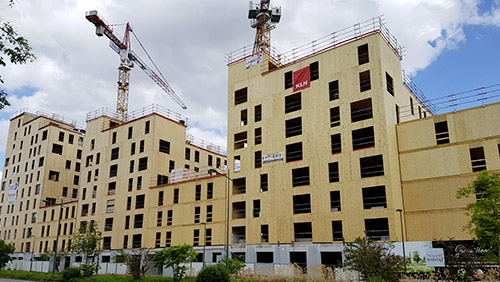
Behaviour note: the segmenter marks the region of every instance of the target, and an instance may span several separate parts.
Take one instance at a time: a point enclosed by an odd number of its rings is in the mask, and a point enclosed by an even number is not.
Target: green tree
[[[477,176],[476,180],[471,183],[466,187],[460,188],[457,193],[457,198],[470,198],[475,195],[476,201],[472,202],[467,205],[467,213],[470,218],[469,223],[464,227],[473,237],[480,248],[488,250],[482,258],[487,261],[491,262],[500,263],[500,175],[497,173],[491,173],[487,171],[482,171]]]
[[[11,256],[15,250],[15,249],[12,245],[8,244],[7,244],[2,240],[0,240],[0,269],[3,269],[6,265],[9,262],[13,260]]]
[[[98,264],[96,260],[101,252],[101,248],[102,234],[98,229],[97,222],[93,221],[81,225],[79,230],[73,235],[72,239],[72,243],[70,247],[71,251],[86,257],[86,263],[83,267],[86,276],[96,274],[99,268]]]
[[[34,54],[31,52],[32,48],[29,44],[28,40],[16,32],[15,27],[11,23],[0,18],[0,65],[4,67],[6,66],[6,62],[9,61],[14,64],[23,64],[28,62],[32,62],[35,58]],[[0,89],[0,110],[6,106],[10,105],[6,98],[8,94],[2,89]],[[9,0],[9,6],[14,6],[14,0]],[[0,83],[4,83],[2,78],[0,75]]]
[[[193,248],[193,246],[188,244],[184,244],[182,245],[165,248],[159,251],[155,252],[153,260],[157,262],[153,265],[156,267],[172,267],[173,271],[173,281],[179,281],[185,276],[185,272],[188,268],[184,264],[196,261],[197,253]]]
[[[245,263],[245,257],[242,255],[234,255],[233,253],[232,259],[231,257],[227,263],[228,267],[228,273],[232,276],[237,276],[242,269],[246,266]],[[225,257],[217,264],[221,265],[225,267],[226,265],[226,257]]]
[[[376,281],[381,280],[390,282],[395,281],[399,281],[397,273],[403,269],[403,257],[393,254],[387,244],[377,243],[371,240],[362,239],[357,237],[354,244],[349,244],[349,248],[346,249],[347,266],[359,272],[364,280],[371,281]]]
[[[127,265],[127,274],[133,278],[133,279],[138,280],[142,278],[145,274],[151,267],[151,263],[152,256],[149,255],[150,249],[144,249],[140,248],[138,249],[134,249],[128,252],[121,250],[119,251],[119,255],[115,258],[115,262],[119,263],[123,263]]]

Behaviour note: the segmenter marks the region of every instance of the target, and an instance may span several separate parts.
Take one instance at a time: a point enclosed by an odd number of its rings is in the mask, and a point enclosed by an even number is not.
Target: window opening
[[[372,156],[368,157],[360,158],[360,163],[361,177],[363,178],[368,177],[372,177],[384,175],[384,172],[383,159],[382,155],[378,155],[376,156]]]
[[[358,64],[361,65],[369,62],[369,55],[368,44],[363,44],[365,45],[358,46]]]
[[[241,104],[242,103],[247,102],[247,87],[240,89],[236,91],[235,92],[235,105]]]
[[[444,122],[438,122],[434,124],[436,137],[436,141],[437,145],[443,144],[450,143],[449,136],[447,121],[442,121]]]
[[[296,111],[301,110],[301,93],[299,92],[300,93],[293,94],[285,97],[285,113],[288,113]]]
[[[302,167],[304,168],[300,168],[292,169],[292,186],[295,187],[308,185],[310,184],[309,173],[309,167]]]
[[[285,136],[287,138],[299,135],[303,134],[302,133],[302,126],[301,117],[299,117],[292,119],[288,120],[285,122],[286,127]]]
[[[242,194],[246,193],[246,178],[242,177],[244,178],[241,178],[233,179],[233,194]]]
[[[240,202],[234,202],[232,206],[232,218],[235,219],[241,219],[246,217],[246,206],[244,201]]]
[[[332,191],[331,190],[330,195],[331,211],[334,212],[341,211],[341,204],[340,191]]]
[[[356,150],[365,148],[374,147],[375,145],[374,131],[373,127],[366,127],[368,128],[364,128],[352,131],[353,150]]]
[[[483,147],[479,147],[475,148],[470,148],[470,152],[472,171],[475,172],[481,171],[487,169],[486,164],[485,156]]]
[[[370,71],[368,70],[363,72],[362,71],[359,75],[360,85],[360,92],[363,92],[371,89]]]
[[[311,213],[311,203],[310,196],[309,194],[305,194],[303,195],[294,195],[293,198],[293,208],[294,214]]]
[[[378,186],[374,187],[362,188],[363,200],[363,205],[364,209],[376,209],[387,208],[387,202],[386,197],[385,186]]]
[[[331,146],[332,154],[342,153],[341,152],[341,147],[342,149],[341,142],[341,135],[340,133],[336,133],[338,134],[331,135]]]
[[[373,118],[372,109],[372,103],[371,98],[370,98],[362,100],[351,103],[351,122],[357,122],[359,121]]]
[[[294,236],[295,242],[312,242],[312,223],[310,222],[304,222],[302,223],[294,223]]]
[[[365,230],[367,237],[373,240],[381,240],[386,241],[390,240],[389,233],[389,228],[388,219],[386,218],[378,218],[374,219],[365,219]]]

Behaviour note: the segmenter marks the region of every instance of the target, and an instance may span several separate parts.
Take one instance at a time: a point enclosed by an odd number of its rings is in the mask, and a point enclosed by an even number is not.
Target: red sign
[[[307,88],[310,86],[310,67],[308,66],[304,68],[297,71],[293,73],[293,91],[296,91]]]

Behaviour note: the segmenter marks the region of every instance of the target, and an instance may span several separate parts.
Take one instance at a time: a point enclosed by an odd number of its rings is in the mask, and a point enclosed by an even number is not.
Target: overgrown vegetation
[[[69,249],[73,252],[84,256],[87,262],[83,264],[79,267],[84,277],[89,277],[97,273],[99,269],[99,266],[96,260],[99,256],[101,248],[102,234],[98,229],[97,223],[93,221],[88,222],[88,223],[81,225],[79,230],[73,235],[72,240],[72,244]]]
[[[127,265],[127,274],[135,280],[141,279],[151,267],[152,256],[149,255],[150,249],[145,249],[139,248],[141,249],[134,249],[127,252],[123,250],[119,250],[119,255],[115,258],[115,262],[119,263],[123,263]]]
[[[228,267],[228,271],[229,275],[234,276],[238,276],[238,275],[242,269],[246,266],[244,262],[245,262],[245,257],[240,255],[232,255],[234,256],[227,261]],[[224,269],[226,266],[226,257],[225,257],[217,264],[224,266]]]
[[[482,171],[477,176],[476,180],[471,183],[466,187],[459,189],[457,193],[457,198],[468,198],[475,196],[476,201],[472,202],[466,206],[470,220],[468,224],[464,227],[473,237],[478,246],[486,251],[482,258],[485,261],[500,264],[500,175],[497,173],[491,173],[487,171]]]
[[[207,266],[203,268],[202,269],[198,274],[197,278],[196,279],[197,282],[229,282],[230,280],[230,276],[227,270],[226,269],[225,265],[221,264],[216,264],[218,265]]]
[[[398,274],[403,268],[403,258],[390,252],[389,246],[387,244],[377,243],[369,239],[362,239],[358,237],[353,244],[349,244],[349,247],[345,249],[345,253],[347,261],[346,265],[354,270],[358,271],[363,279],[367,281],[385,281],[390,282],[395,281],[399,281]]]
[[[12,245],[4,243],[6,242],[2,240],[0,240],[0,270],[4,268],[8,262],[12,261],[12,257],[11,256],[15,250],[15,249]]]
[[[156,267],[172,267],[173,271],[173,281],[180,281],[185,275],[185,273],[188,268],[180,264],[184,264],[196,261],[197,253],[193,248],[193,246],[188,244],[183,244],[183,245],[168,247],[156,252],[153,259],[156,263],[153,265]]]

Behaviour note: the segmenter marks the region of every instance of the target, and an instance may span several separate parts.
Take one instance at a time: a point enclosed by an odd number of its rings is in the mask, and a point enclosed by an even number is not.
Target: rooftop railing
[[[187,126],[188,124],[188,118],[178,113],[157,104],[151,104],[153,105],[146,106],[138,110],[134,111],[128,113],[128,120],[138,119],[139,118],[155,113],[166,117]],[[120,120],[121,115],[115,110],[112,110],[108,108],[102,108],[97,110],[87,113],[86,117],[86,121],[87,121],[103,116],[105,116]]]
[[[64,123],[73,127],[76,127],[76,121],[72,119],[67,118],[58,114],[49,112],[43,110],[33,111],[27,108],[24,108],[20,110],[15,112],[10,115],[10,119],[12,119],[22,114],[26,114],[35,117],[40,117],[40,116]]]

